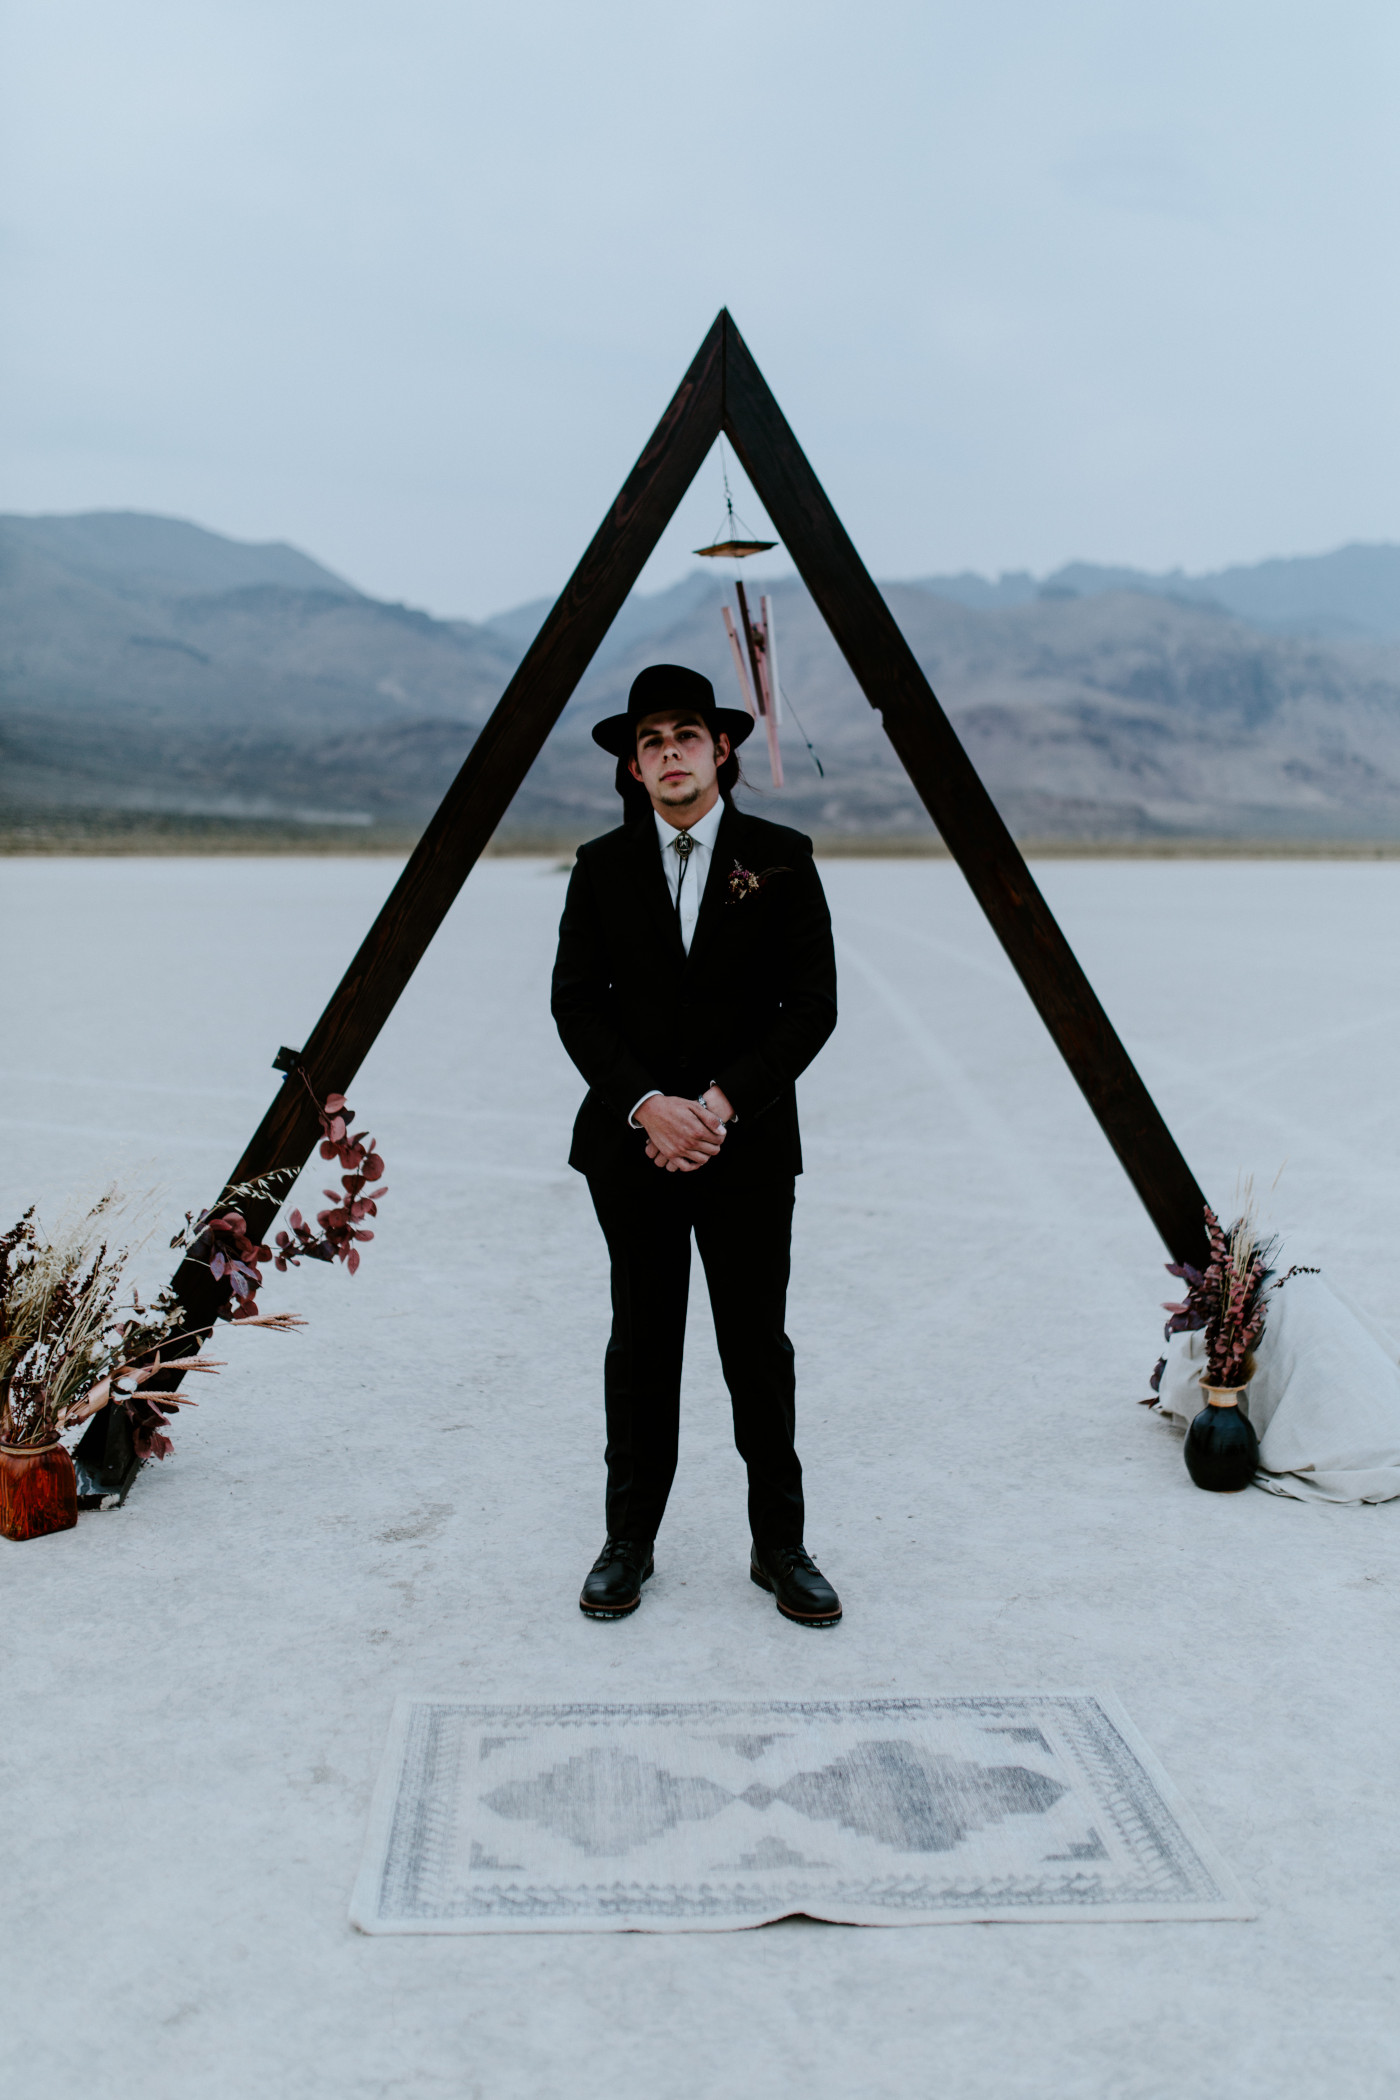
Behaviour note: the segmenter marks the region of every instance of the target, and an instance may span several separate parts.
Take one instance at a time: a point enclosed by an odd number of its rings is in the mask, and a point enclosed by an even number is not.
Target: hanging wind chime
[[[753,617],[743,582],[736,573],[734,578],[739,622],[727,604],[721,610],[742,697],[749,714],[765,730],[773,787],[782,789],[784,780],[779,731],[782,715],[782,694],[778,673],[776,637],[771,597],[760,596],[758,618]],[[778,543],[746,536],[736,515],[721,451],[726,523],[713,543],[693,551],[703,558],[739,560],[772,550]],[[824,778],[820,761],[804,733],[804,740],[818,772]]]

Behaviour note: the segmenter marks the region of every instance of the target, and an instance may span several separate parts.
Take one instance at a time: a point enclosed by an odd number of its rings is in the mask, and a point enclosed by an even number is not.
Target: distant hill
[[[1321,556],[1282,558],[1190,576],[1180,570],[1161,574],[1074,561],[1039,581],[1027,572],[1009,572],[994,581],[969,572],[921,580],[913,586],[981,610],[1004,609],[1036,601],[1129,592],[1214,605],[1267,632],[1323,639],[1400,640],[1400,546],[1353,544]]]
[[[73,518],[0,518],[0,809],[93,807],[232,816],[417,820],[436,797],[413,755],[382,767],[363,758],[359,737],[378,736],[388,754],[415,751],[436,732],[450,777],[517,660],[517,653],[487,631],[370,598],[291,546],[240,544],[181,521],[115,513]]]
[[[109,512],[76,518],[0,517],[0,822],[59,812],[416,828],[434,808],[548,608],[544,600],[483,623],[447,621],[372,598],[288,545],[246,545],[176,520]],[[1400,838],[1400,548],[1345,548],[1334,555],[1186,579],[1073,564],[1048,578],[936,578],[883,586],[891,607],[1008,820],[1022,836],[1139,840],[1204,835],[1309,839]],[[785,689],[823,766],[820,775],[793,721],[783,731],[789,786],[773,795],[760,742],[747,745],[750,805],[828,836],[928,836],[929,821],[800,582],[773,584]],[[536,836],[581,837],[616,820],[610,763],[590,741],[591,721],[621,705],[636,669],[659,658],[694,663],[733,701],[733,672],[719,610],[727,585],[700,569],[667,591],[629,599],[512,808],[506,830]]]
[[[978,611],[917,585],[886,584],[885,597],[1012,829],[1029,838],[1147,839],[1180,836],[1316,838],[1400,837],[1400,646],[1314,642],[1262,633],[1209,604],[1134,592],[1041,598],[996,610]],[[764,787],[768,767],[757,738],[744,747],[754,806],[825,834],[918,835],[929,821],[804,588],[792,581],[769,587],[775,603],[783,684],[824,767],[822,779],[791,721],[782,733],[789,785],[780,797]],[[587,734],[595,715],[621,705],[631,676],[649,659],[676,659],[704,670],[731,701],[738,697],[719,611],[723,586],[688,583],[646,601],[648,630],[606,664],[600,658],[564,715],[530,779],[530,813],[566,829],[616,810]]]
[[[715,581],[712,571],[697,570],[662,592],[632,595],[625,602],[594,659],[595,670],[626,657],[635,644],[652,640],[660,632],[675,631],[690,613],[713,608]],[[538,631],[555,600],[542,598],[487,620],[484,626],[523,654]]]
[[[185,521],[133,512],[102,512],[63,516],[26,517],[0,514],[0,533],[14,544],[50,561],[62,571],[132,599],[171,598],[192,593],[227,591],[255,585],[326,591],[348,599],[361,596],[354,587],[290,545],[281,542],[247,543],[232,540]]]

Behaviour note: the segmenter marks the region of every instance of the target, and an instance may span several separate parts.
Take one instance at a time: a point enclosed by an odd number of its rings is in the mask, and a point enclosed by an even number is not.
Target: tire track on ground
[[[869,987],[913,1046],[928,1069],[958,1109],[968,1134],[994,1159],[1013,1185],[1018,1183],[1040,1213],[1063,1220],[1067,1209],[1087,1231],[1092,1221],[1064,1186],[1036,1163],[1016,1130],[957,1058],[929,1028],[908,999],[865,953],[839,935],[835,942],[842,967],[852,969]]]

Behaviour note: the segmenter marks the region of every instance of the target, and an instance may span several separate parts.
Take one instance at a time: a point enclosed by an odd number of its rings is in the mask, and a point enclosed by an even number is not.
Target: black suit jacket
[[[681,942],[652,815],[580,847],[569,884],[552,987],[552,1010],[563,1044],[590,1087],[576,1120],[569,1164],[590,1176],[634,1169],[646,1139],[625,1120],[640,1096],[652,1089],[695,1098],[713,1083],[722,1088],[737,1114],[720,1155],[700,1172],[723,1170],[726,1181],[746,1169],[796,1175],[802,1166],[794,1082],[825,1042],[836,1022],[836,973],[829,914],[808,837],[725,806],[689,955]],[[759,892],[736,898],[731,880],[736,865],[764,879]]]

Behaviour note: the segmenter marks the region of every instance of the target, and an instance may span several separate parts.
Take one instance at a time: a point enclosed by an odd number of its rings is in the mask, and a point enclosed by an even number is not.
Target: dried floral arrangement
[[[167,1432],[169,1414],[193,1402],[165,1389],[155,1396],[142,1390],[162,1371],[213,1373],[224,1367],[200,1353],[219,1320],[283,1332],[306,1324],[298,1314],[260,1312],[257,1301],[265,1262],[282,1271],[301,1260],[342,1261],[353,1274],[361,1261],[357,1243],[374,1238],[363,1223],[387,1188],[366,1189],[383,1171],[383,1161],[367,1132],[350,1133],[351,1112],[340,1094],[317,1106],[322,1126],[321,1158],[337,1158],[347,1170],[312,1227],[294,1210],[291,1233],[277,1233],[277,1251],[252,1242],[239,1201],[276,1199],[277,1188],[297,1175],[293,1167],[226,1189],[217,1205],[187,1219],[170,1244],[207,1269],[218,1289],[212,1320],[196,1326],[168,1288],[144,1306],[134,1289],[121,1296],[131,1248],[112,1248],[108,1235],[120,1203],[111,1189],[84,1216],[47,1238],[39,1231],[33,1206],[0,1241],[0,1443],[18,1450],[42,1448],[110,1403],[128,1413],[138,1456],[164,1458],[173,1447]]]
[[[242,1210],[222,1207],[229,1197],[267,1197],[278,1178],[295,1178],[287,1170],[225,1192],[219,1203],[197,1215],[186,1213],[185,1226],[170,1242],[172,1249],[187,1249],[188,1258],[207,1264],[213,1278],[227,1287],[227,1305],[219,1315],[241,1323],[258,1319],[257,1293],[264,1285],[263,1265],[270,1262],[280,1273],[304,1260],[341,1261],[353,1275],[361,1263],[358,1244],[372,1240],[375,1234],[361,1222],[377,1215],[377,1200],[387,1193],[387,1186],[367,1187],[385,1171],[375,1140],[365,1131],[350,1133],[353,1114],[342,1095],[332,1093],[318,1109],[323,1135],[318,1149],[322,1160],[338,1159],[344,1170],[340,1189],[324,1189],[328,1207],[317,1212],[314,1229],[297,1209],[290,1214],[291,1231],[278,1231],[273,1248],[252,1242]]]
[[[338,1159],[344,1170],[341,1190],[325,1189],[329,1207],[316,1215],[317,1232],[313,1232],[297,1209],[290,1214],[291,1233],[277,1232],[274,1265],[281,1273],[304,1258],[343,1262],[352,1276],[361,1264],[357,1243],[373,1240],[374,1232],[362,1227],[363,1218],[377,1216],[377,1199],[387,1193],[387,1187],[366,1188],[386,1171],[374,1139],[365,1131],[349,1133],[353,1114],[342,1095],[332,1093],[318,1112],[324,1133],[319,1149],[322,1160]]]
[[[184,1369],[211,1373],[222,1366],[184,1351],[192,1340],[198,1347],[211,1330],[191,1328],[178,1302],[167,1292],[145,1307],[133,1289],[125,1303],[119,1300],[130,1249],[112,1247],[106,1235],[120,1200],[111,1189],[84,1216],[47,1238],[37,1226],[33,1206],[0,1240],[0,1442],[15,1450],[40,1449],[112,1401],[127,1409],[138,1455],[163,1457],[171,1448],[165,1410],[194,1403],[167,1392],[159,1408],[140,1389],[178,1356]],[[260,1319],[259,1325],[282,1327],[303,1324],[290,1314]]]
[[[1248,1383],[1253,1371],[1253,1353],[1266,1328],[1268,1294],[1281,1288],[1295,1275],[1320,1273],[1315,1267],[1296,1264],[1277,1277],[1272,1266],[1280,1243],[1277,1235],[1261,1238],[1252,1201],[1247,1201],[1242,1215],[1226,1230],[1208,1205],[1204,1211],[1210,1255],[1204,1271],[1182,1262],[1166,1264],[1167,1272],[1188,1284],[1184,1300],[1163,1303],[1169,1316],[1164,1336],[1204,1330],[1206,1354],[1205,1384],[1222,1389],[1239,1389]],[[1158,1392],[1167,1358],[1161,1357],[1150,1379],[1153,1396]]]

